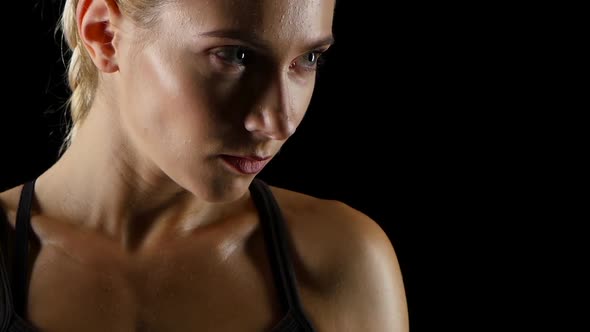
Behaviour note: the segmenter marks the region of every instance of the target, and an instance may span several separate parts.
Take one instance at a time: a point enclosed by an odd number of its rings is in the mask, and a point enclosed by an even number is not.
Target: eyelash
[[[247,58],[256,58],[256,53],[246,47],[240,46],[224,46],[226,47],[221,47],[212,52],[212,55],[218,60],[229,66],[232,66],[241,71],[252,61]],[[313,72],[318,70],[319,67],[325,63],[325,57],[324,55],[325,51],[319,50],[314,50],[299,57],[291,64],[290,68],[294,66],[298,60],[314,54],[316,58],[314,60],[312,66],[299,66],[305,71],[309,71]],[[239,57],[238,61],[245,61],[242,63],[236,63],[235,59],[227,59],[233,56],[237,56]]]

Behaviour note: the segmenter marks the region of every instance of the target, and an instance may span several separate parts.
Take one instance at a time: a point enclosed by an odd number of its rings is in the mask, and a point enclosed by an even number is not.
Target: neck
[[[36,188],[41,213],[49,215],[57,220],[65,220],[92,229],[118,241],[127,250],[134,250],[171,234],[180,235],[221,219],[244,204],[247,194],[235,201],[227,203],[210,203],[198,198],[194,194],[180,186],[164,173],[150,160],[139,156],[125,138],[115,116],[109,115],[109,108],[94,107],[88,115],[71,145],[61,158],[50,168],[38,178]]]

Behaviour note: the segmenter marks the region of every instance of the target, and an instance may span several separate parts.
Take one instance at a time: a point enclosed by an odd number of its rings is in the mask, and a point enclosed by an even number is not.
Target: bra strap
[[[14,297],[15,310],[18,315],[25,317],[26,304],[28,296],[28,271],[29,243],[31,208],[36,178],[33,180],[25,183],[22,190],[16,217],[16,249],[15,258],[13,263]]]

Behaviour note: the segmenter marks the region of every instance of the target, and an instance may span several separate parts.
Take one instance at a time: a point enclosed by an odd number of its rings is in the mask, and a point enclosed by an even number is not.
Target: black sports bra
[[[264,233],[264,238],[274,278],[285,314],[281,320],[269,332],[316,332],[301,304],[296,281],[289,253],[291,244],[281,211],[269,187],[261,179],[254,179],[250,187],[252,198],[259,213],[261,225]],[[36,179],[24,184],[19,203],[16,220],[16,243],[14,265],[14,285],[10,285],[2,249],[0,245],[0,332],[34,332],[39,331],[25,320],[24,310],[28,293],[26,261],[30,228],[30,212],[34,189]],[[3,211],[0,208],[0,239],[5,238],[5,228],[9,225]]]

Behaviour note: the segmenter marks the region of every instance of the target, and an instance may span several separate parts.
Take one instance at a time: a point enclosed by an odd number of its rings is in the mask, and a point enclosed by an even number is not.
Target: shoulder
[[[271,187],[283,213],[302,266],[301,272],[310,292],[315,292],[323,300],[315,304],[325,318],[326,308],[332,308],[334,321],[325,324],[343,324],[342,317],[350,317],[343,330],[398,331],[408,331],[407,307],[402,277],[394,248],[388,236],[378,223],[362,212],[340,201],[322,199],[276,187]]]
[[[387,236],[379,225],[365,214],[340,201],[319,198],[285,189],[272,186],[271,188],[279,205],[295,241],[301,239],[306,241],[307,248],[316,253],[320,252],[345,257],[341,254],[350,254],[353,249],[359,250],[361,246],[366,250],[378,243],[382,245],[386,242],[390,244]]]

